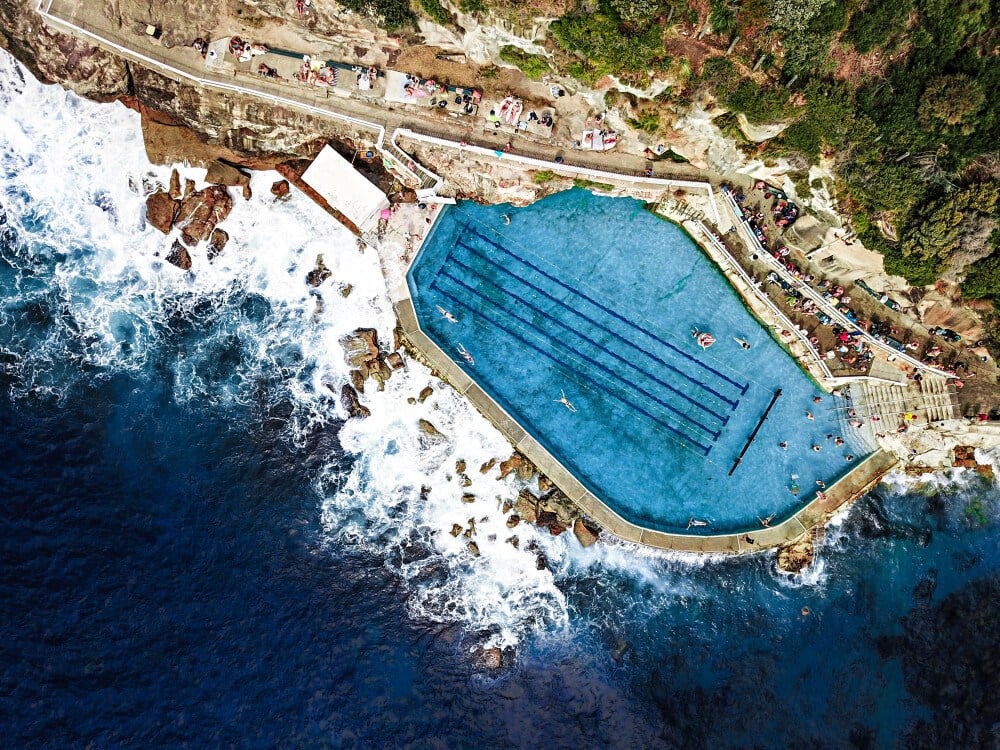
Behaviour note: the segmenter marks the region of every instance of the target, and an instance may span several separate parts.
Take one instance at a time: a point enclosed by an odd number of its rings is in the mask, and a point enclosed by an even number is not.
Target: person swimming
[[[561,398],[553,401],[556,403],[559,403],[565,406],[570,412],[577,413],[577,408],[567,398],[564,392],[561,389]]]
[[[739,344],[742,349],[747,350],[751,349],[751,345],[747,340],[736,337],[733,337],[735,341]]]
[[[475,366],[475,362],[472,356],[465,348],[463,344],[459,343],[456,350],[470,365]]]
[[[758,517],[758,519],[761,524],[761,526],[766,528],[769,527],[771,522],[775,516],[775,514],[771,514],[771,515],[765,518]]]
[[[694,518],[690,518],[689,523],[687,528],[689,529],[693,527],[703,527],[708,526],[709,522],[704,520],[699,520]]]
[[[439,313],[447,320],[453,324],[458,322],[456,317],[449,311],[439,305],[435,307]]]
[[[510,225],[511,221],[511,217],[507,214],[502,214],[501,218],[503,219],[505,225]]]

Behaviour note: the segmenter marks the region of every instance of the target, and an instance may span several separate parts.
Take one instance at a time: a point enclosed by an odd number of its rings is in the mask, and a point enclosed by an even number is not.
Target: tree
[[[975,80],[964,74],[940,75],[930,79],[918,106],[918,121],[926,127],[938,127],[942,124],[949,127],[959,126],[963,134],[968,135],[975,129],[971,117],[980,109],[986,98],[980,86]]]
[[[976,184],[954,192],[931,202],[916,212],[913,224],[902,242],[901,250],[904,257],[913,255],[935,263],[938,268],[945,267],[964,239],[974,232],[981,234],[984,221],[994,222],[994,216],[1000,196],[1000,183]],[[966,247],[963,252],[972,252],[974,248]],[[980,257],[986,253],[980,252]]]

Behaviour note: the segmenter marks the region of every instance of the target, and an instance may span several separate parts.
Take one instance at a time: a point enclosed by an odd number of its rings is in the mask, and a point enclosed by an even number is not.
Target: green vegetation
[[[670,5],[654,0],[600,0],[596,12],[566,16],[554,22],[550,28],[557,43],[565,52],[578,56],[579,60],[570,65],[570,73],[584,81],[592,82],[608,74],[645,74],[648,70],[661,68],[669,62],[664,50],[661,27],[653,21],[668,9]]]
[[[532,177],[533,182],[537,184],[544,184],[549,182],[555,178],[554,172],[550,170],[539,170]]]
[[[499,56],[501,60],[517,67],[530,78],[537,80],[551,71],[548,61],[542,56],[531,54],[515,46],[503,46],[500,50]]]
[[[574,187],[590,190],[612,191],[615,187],[610,184],[581,179],[574,179]]]
[[[450,25],[453,21],[452,15],[440,2],[440,0],[419,0],[420,7],[436,22],[441,25]]]
[[[375,20],[382,26],[391,31],[414,26],[416,18],[407,0],[338,0],[341,6]]]
[[[660,115],[658,111],[654,110],[645,110],[636,117],[629,120],[629,124],[634,128],[652,134],[658,133],[660,126]]]

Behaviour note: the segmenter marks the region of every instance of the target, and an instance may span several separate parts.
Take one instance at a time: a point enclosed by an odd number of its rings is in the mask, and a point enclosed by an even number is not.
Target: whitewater
[[[455,640],[459,678],[426,677],[428,692],[468,684],[497,715],[481,729],[496,740],[531,746],[538,722],[568,722],[576,736],[600,744],[630,740],[646,746],[726,746],[749,743],[848,746],[859,725],[879,746],[899,736],[918,714],[895,656],[880,652],[879,637],[899,637],[899,619],[916,608],[913,590],[932,573],[938,599],[997,571],[1000,510],[996,486],[967,470],[917,480],[897,473],[870,498],[832,523],[813,569],[797,579],[777,571],[769,551],[736,559],[649,551],[608,537],[585,551],[573,537],[519,525],[520,549],[511,546],[502,508],[525,484],[479,473],[478,466],[513,449],[465,400],[410,358],[380,391],[368,386],[362,398],[372,417],[348,420],[337,394],[349,379],[342,339],[359,327],[376,328],[382,341],[392,341],[395,320],[375,251],[359,252],[354,237],[300,193],[276,202],[269,191],[277,173],[254,173],[250,201],[235,194],[232,212],[222,225],[232,239],[212,262],[203,246],[192,250],[193,270],[185,273],[164,260],[173,240],[144,223],[145,196],[169,180],[170,168],[148,163],[137,115],[120,104],[98,105],[34,80],[4,52],[0,59],[0,368],[13,404],[67,405],[88,388],[126,376],[166,389],[178,410],[210,414],[223,423],[229,414],[258,408],[264,417],[246,431],[272,430],[303,463],[294,469],[306,482],[311,517],[288,522],[316,529],[306,542],[309,556],[336,566],[361,554],[387,576],[411,623],[438,638],[456,625],[464,635]],[[517,657],[507,678],[478,673],[469,654],[485,645],[516,646]],[[474,558],[450,529],[475,517],[480,556]],[[333,276],[316,290],[304,282],[320,254]],[[181,176],[204,186],[205,170],[176,164]],[[417,426],[420,418],[433,422],[444,438],[432,441]],[[466,461],[472,486],[463,488],[455,465]],[[985,523],[970,521],[969,504],[981,502]],[[417,723],[420,702],[397,711]],[[298,673],[273,677],[283,686],[302,680]],[[414,398],[428,384],[435,392],[423,403]],[[316,451],[316,435],[334,435]],[[470,506],[460,498],[469,491],[479,498]]]

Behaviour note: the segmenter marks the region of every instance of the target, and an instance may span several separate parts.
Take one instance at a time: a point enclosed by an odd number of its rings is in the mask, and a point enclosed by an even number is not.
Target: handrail
[[[764,293],[758,287],[754,280],[732,255],[728,250],[708,229],[701,220],[696,223],[714,247],[728,259],[736,271],[753,292],[768,308],[806,347],[815,360],[825,378],[834,379],[833,375],[827,364],[818,351],[793,321]]]
[[[873,336],[849,319],[826,300],[823,296],[801,281],[790,276],[786,268],[774,258],[749,229],[745,218],[741,218],[741,213],[730,191],[723,191],[735,221],[742,230],[752,248],[757,249],[768,264],[794,287],[810,298],[833,319],[846,329],[858,332],[867,343],[886,352],[892,356],[900,358],[919,369],[947,378],[954,377],[943,371],[928,365],[913,357],[892,347]]]

